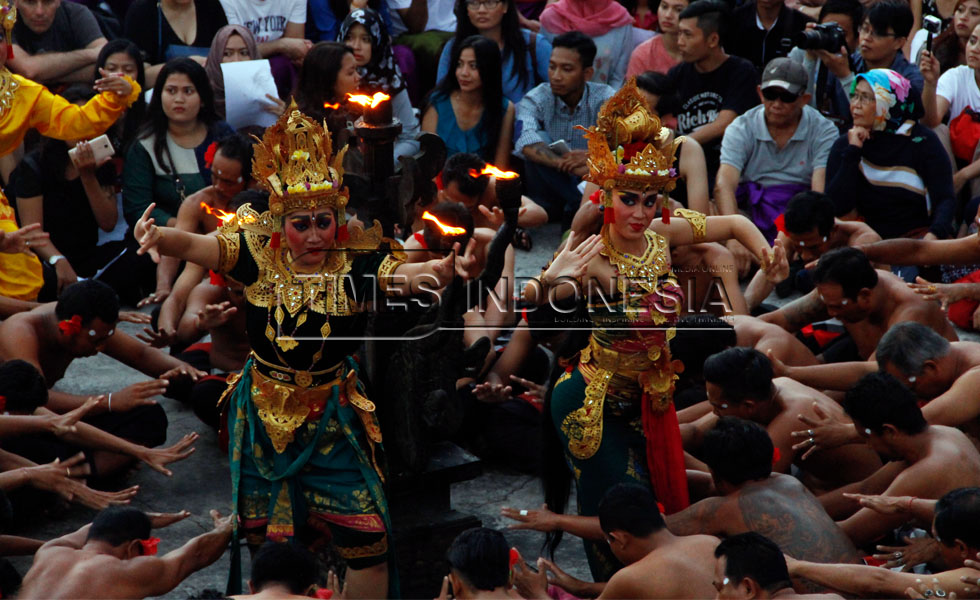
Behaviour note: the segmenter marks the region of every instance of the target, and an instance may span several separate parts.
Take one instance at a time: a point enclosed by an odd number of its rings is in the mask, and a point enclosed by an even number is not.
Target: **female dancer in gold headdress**
[[[29,129],[37,129],[43,136],[64,140],[80,140],[92,138],[106,131],[139,96],[140,86],[127,76],[101,72],[102,78],[96,81],[95,88],[100,93],[82,106],[77,106],[50,92],[42,85],[12,73],[4,66],[6,60],[12,57],[11,31],[17,19],[17,12],[12,0],[0,0],[0,23],[5,31],[0,46],[0,157],[9,154],[18,147]],[[36,255],[28,254],[0,254],[0,296],[34,301],[43,284],[41,265]],[[0,231],[7,233],[18,231],[14,211],[0,191]]]
[[[662,152],[660,141],[668,134],[656,116],[649,113],[632,79],[600,109],[596,125],[587,131],[590,171],[586,179],[601,187],[592,198],[604,214],[602,232],[579,243],[572,238],[539,277],[540,286],[529,286],[527,294],[547,314],[547,304],[581,293],[588,304],[588,319],[583,325],[593,329],[587,346],[581,349],[574,364],[557,380],[550,399],[550,415],[565,450],[565,457],[575,479],[580,516],[594,516],[603,493],[618,482],[635,482],[652,488],[668,514],[688,506],[688,494],[683,452],[672,396],[676,370],[684,368],[671,359],[668,345],[683,299],[670,267],[670,247],[734,238],[758,252],[767,266],[771,257],[766,239],[748,219],[740,216],[707,217],[695,211],[677,208],[673,219],[655,220],[660,210],[659,192],[672,190],[676,176],[672,165],[679,140]],[[618,565],[605,544],[585,540],[592,573],[599,580],[605,580]],[[507,515],[525,521],[528,511],[509,511]]]
[[[383,598],[387,596],[390,522],[382,488],[381,437],[372,402],[364,396],[353,357],[366,327],[365,307],[374,295],[404,295],[445,286],[453,277],[452,257],[409,265],[389,240],[382,239],[379,223],[367,231],[344,222],[348,191],[341,188],[344,149],[332,161],[330,133],[291,106],[256,146],[253,174],[270,192],[269,209],[261,212],[245,204],[215,238],[155,225],[148,209],[134,229],[142,251],[178,257],[230,276],[246,285],[246,327],[253,351],[242,373],[230,382],[227,424],[235,506],[249,545],[295,537],[309,543],[331,538],[348,565],[348,597]]]

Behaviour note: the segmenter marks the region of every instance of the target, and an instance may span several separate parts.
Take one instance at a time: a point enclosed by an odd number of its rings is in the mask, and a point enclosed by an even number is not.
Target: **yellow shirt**
[[[9,72],[5,67],[0,72],[0,156],[8,154],[18,147],[29,128],[37,129],[43,136],[63,140],[89,139],[106,131],[139,96],[141,90],[139,85],[127,77],[133,91],[125,98],[111,92],[100,93],[81,106],[75,105],[52,93],[44,86]],[[26,300],[35,300],[43,284],[41,264],[36,256],[24,254],[0,254],[0,295]],[[0,230],[11,232],[18,229],[13,210],[5,196],[0,191]]]

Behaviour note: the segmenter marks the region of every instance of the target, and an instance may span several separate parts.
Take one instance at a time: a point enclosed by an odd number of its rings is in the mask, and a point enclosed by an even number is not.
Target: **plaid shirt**
[[[603,103],[615,93],[615,89],[605,84],[588,82],[582,97],[574,108],[569,108],[567,104],[552,92],[550,84],[546,82],[538,85],[527,93],[517,105],[516,110],[517,139],[514,145],[515,153],[519,154],[525,146],[543,142],[547,144],[564,139],[571,149],[587,149],[587,144],[582,131],[574,129],[577,124],[586,127],[595,125],[598,112]]]

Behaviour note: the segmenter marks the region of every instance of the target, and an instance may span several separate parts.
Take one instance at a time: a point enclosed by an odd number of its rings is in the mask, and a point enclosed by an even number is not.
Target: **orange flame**
[[[483,175],[488,175],[496,177],[498,179],[513,179],[519,177],[518,173],[510,171],[503,171],[488,163],[483,169],[482,171],[476,171],[474,168],[469,171],[470,176],[477,178]]]
[[[423,221],[424,220],[432,221],[441,231],[445,235],[453,236],[466,234],[466,230],[465,228],[446,225],[442,223],[433,215],[427,211],[425,211],[422,216]]]
[[[200,206],[206,213],[216,217],[226,224],[237,216],[233,213],[229,213],[220,209],[213,208],[201,201]]]
[[[390,96],[378,91],[373,96],[369,96],[361,94],[347,94],[347,101],[366,107],[374,108],[384,101],[390,100]]]
[[[324,101],[323,106],[325,108],[336,110],[340,108],[341,104],[339,103],[332,104]]]

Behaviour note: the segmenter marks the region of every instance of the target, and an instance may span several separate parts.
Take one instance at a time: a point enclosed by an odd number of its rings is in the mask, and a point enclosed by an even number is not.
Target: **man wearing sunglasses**
[[[749,213],[750,218],[770,241],[775,239],[777,231],[774,221],[784,211],[790,199],[797,193],[808,190],[823,192],[825,180],[825,169],[830,149],[837,137],[837,130],[833,123],[808,104],[811,96],[807,92],[808,76],[804,67],[788,58],[775,58],[767,64],[757,91],[762,104],[753,108],[736,118],[726,130],[722,141],[720,162],[714,195],[720,214],[735,214],[740,206]],[[730,241],[727,246],[735,254],[740,273],[746,273],[753,255],[736,241]]]

